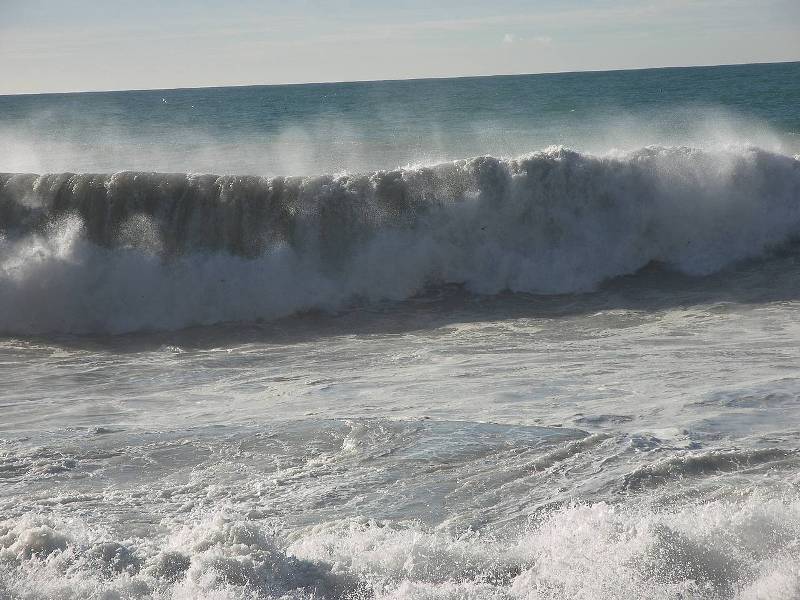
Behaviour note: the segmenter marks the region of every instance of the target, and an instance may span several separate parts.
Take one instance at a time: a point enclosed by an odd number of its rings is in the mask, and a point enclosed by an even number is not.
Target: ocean
[[[0,599],[259,599],[796,600],[800,588],[800,63],[426,80],[7,96],[0,96]]]

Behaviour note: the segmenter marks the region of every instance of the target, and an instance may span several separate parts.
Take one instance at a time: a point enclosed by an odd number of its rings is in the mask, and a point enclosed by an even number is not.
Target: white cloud
[[[552,45],[553,39],[549,36],[542,35],[530,37],[523,37],[516,34],[506,33],[503,38],[502,41],[504,45],[521,44],[533,44],[545,47],[549,47]]]

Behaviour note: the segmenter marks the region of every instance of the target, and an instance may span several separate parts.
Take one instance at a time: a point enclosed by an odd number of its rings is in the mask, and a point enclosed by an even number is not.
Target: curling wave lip
[[[281,317],[302,310],[339,308],[353,302],[406,299],[433,285],[459,284],[478,294],[509,291],[549,294],[589,291],[608,278],[633,273],[654,261],[691,275],[709,274],[789,242],[800,234],[800,160],[749,146],[714,149],[650,146],[631,152],[597,156],[555,146],[511,160],[485,156],[440,164],[353,175],[282,178],[124,172],[113,174],[0,175],[0,308],[0,330],[8,332],[121,332]]]

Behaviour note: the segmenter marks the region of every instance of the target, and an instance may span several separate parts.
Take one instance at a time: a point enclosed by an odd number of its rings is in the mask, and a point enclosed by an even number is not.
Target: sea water
[[[0,598],[257,598],[794,599],[800,596],[800,301],[800,63],[459,79],[0,97]]]

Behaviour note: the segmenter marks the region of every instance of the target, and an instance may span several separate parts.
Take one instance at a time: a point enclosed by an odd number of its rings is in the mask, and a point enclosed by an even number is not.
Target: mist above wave
[[[546,294],[587,291],[609,278],[635,272],[655,260],[690,275],[709,274],[793,240],[800,232],[800,161],[793,157],[752,147],[728,147],[716,150],[655,146],[597,157],[556,146],[511,160],[486,156],[440,164],[353,175],[282,178],[122,172],[109,175],[0,175],[0,330],[8,332],[120,332],[280,317],[301,310],[338,308],[356,300],[406,299],[429,286],[457,283],[476,293],[491,294],[506,290]]]

